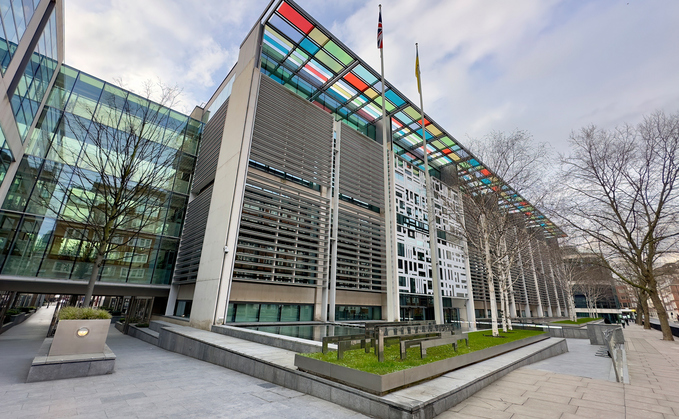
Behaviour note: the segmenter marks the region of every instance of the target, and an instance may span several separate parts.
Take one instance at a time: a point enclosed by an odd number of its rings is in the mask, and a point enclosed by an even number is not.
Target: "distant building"
[[[602,265],[603,261],[599,255],[578,251],[575,247],[570,247],[565,250],[564,263],[570,264],[574,268],[573,279],[573,295],[577,317],[588,317],[592,315],[599,317],[607,317],[612,320],[616,319],[621,307],[618,297],[617,286],[609,269]],[[591,305],[588,305],[588,300],[591,300]]]

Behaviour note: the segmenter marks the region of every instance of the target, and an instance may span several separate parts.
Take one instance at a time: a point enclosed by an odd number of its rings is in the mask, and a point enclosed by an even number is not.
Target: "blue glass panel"
[[[389,90],[385,92],[385,94],[386,98],[393,103],[397,107],[402,105],[406,102],[397,94],[392,90]]]
[[[305,38],[300,44],[300,46],[306,50],[308,52],[313,55],[320,49],[315,43],[308,38]]]
[[[363,79],[368,85],[372,85],[374,83],[378,81],[378,79],[374,76],[366,69],[361,65],[357,65],[352,71]]]
[[[286,45],[282,44],[276,39],[274,37],[270,36],[266,33],[264,35],[264,41],[273,47],[277,49],[282,53],[285,54],[289,53],[289,49]]]
[[[291,40],[295,43],[299,43],[304,36],[304,35],[295,28],[290,25],[277,15],[273,15],[269,22],[272,26],[276,28],[279,32],[287,36]]]

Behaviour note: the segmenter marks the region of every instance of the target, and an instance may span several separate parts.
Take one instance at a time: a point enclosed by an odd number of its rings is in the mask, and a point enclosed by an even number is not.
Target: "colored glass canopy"
[[[336,115],[358,130],[369,135],[375,132],[375,123],[381,120],[383,105],[391,122],[394,152],[413,165],[423,169],[423,157],[421,119],[420,109],[386,80],[385,89],[385,103],[382,99],[380,75],[291,0],[280,0],[272,4],[262,20],[264,26],[261,61],[262,72],[325,110]],[[564,237],[563,232],[494,173],[439,125],[425,114],[425,133],[430,167],[436,170],[452,164],[457,164],[458,175],[466,190],[474,194],[494,192],[500,197],[502,205],[511,211],[524,213],[530,226],[543,228],[546,237]]]

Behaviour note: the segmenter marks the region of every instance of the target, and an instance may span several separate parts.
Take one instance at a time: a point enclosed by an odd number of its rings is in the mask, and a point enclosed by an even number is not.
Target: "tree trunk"
[[[650,320],[648,302],[648,296],[645,291],[641,290],[639,293],[639,298],[641,306],[642,306],[643,322],[644,329],[650,329]]]
[[[640,299],[638,299],[636,307],[636,316],[635,323],[638,325],[642,325],[643,317],[643,307],[641,303]]]
[[[653,305],[656,309],[660,323],[661,329],[663,336],[663,340],[670,341],[674,341],[671,328],[669,324],[667,312],[658,294],[655,289],[652,289],[652,292],[649,293]]]
[[[482,236],[483,236],[485,256],[485,263],[487,271],[487,279],[490,299],[491,319],[492,336],[499,336],[497,312],[497,306],[493,273],[490,250],[489,235],[487,232],[487,227],[485,217],[481,215]]]
[[[503,273],[500,277],[501,284],[500,287],[500,304],[502,311],[501,320],[502,318],[502,326],[503,332],[507,332],[506,311],[506,303],[505,305],[506,297],[506,293],[504,279],[504,275]]]
[[[568,298],[568,302],[570,307],[569,312],[570,310],[570,317],[573,322],[577,322],[577,315],[575,309],[575,304],[574,302],[572,288],[569,292]]]
[[[507,321],[507,327],[509,331],[513,330],[512,322],[511,320],[511,316],[508,314],[507,315],[506,317]],[[510,313],[510,302],[509,295],[507,295],[506,299],[505,299],[507,308],[506,306],[507,313],[509,313]]]
[[[92,271],[88,284],[83,304],[83,307],[89,307],[91,302],[95,284],[99,274],[100,268],[103,263],[103,255],[98,253],[95,260],[95,264]]]

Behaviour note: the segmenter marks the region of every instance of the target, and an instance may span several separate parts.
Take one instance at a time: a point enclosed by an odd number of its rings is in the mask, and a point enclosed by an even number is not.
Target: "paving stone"
[[[512,417],[514,415],[512,413],[498,410],[488,409],[483,408],[476,406],[472,406],[470,405],[459,411],[460,414],[491,419],[507,419]]]
[[[627,407],[626,412],[627,418],[660,419],[665,419],[665,417],[662,413],[634,408],[635,407]]]
[[[581,407],[596,409],[624,414],[625,410],[624,403],[613,403],[606,400],[601,400],[595,401],[583,399],[571,399],[570,404]]]

